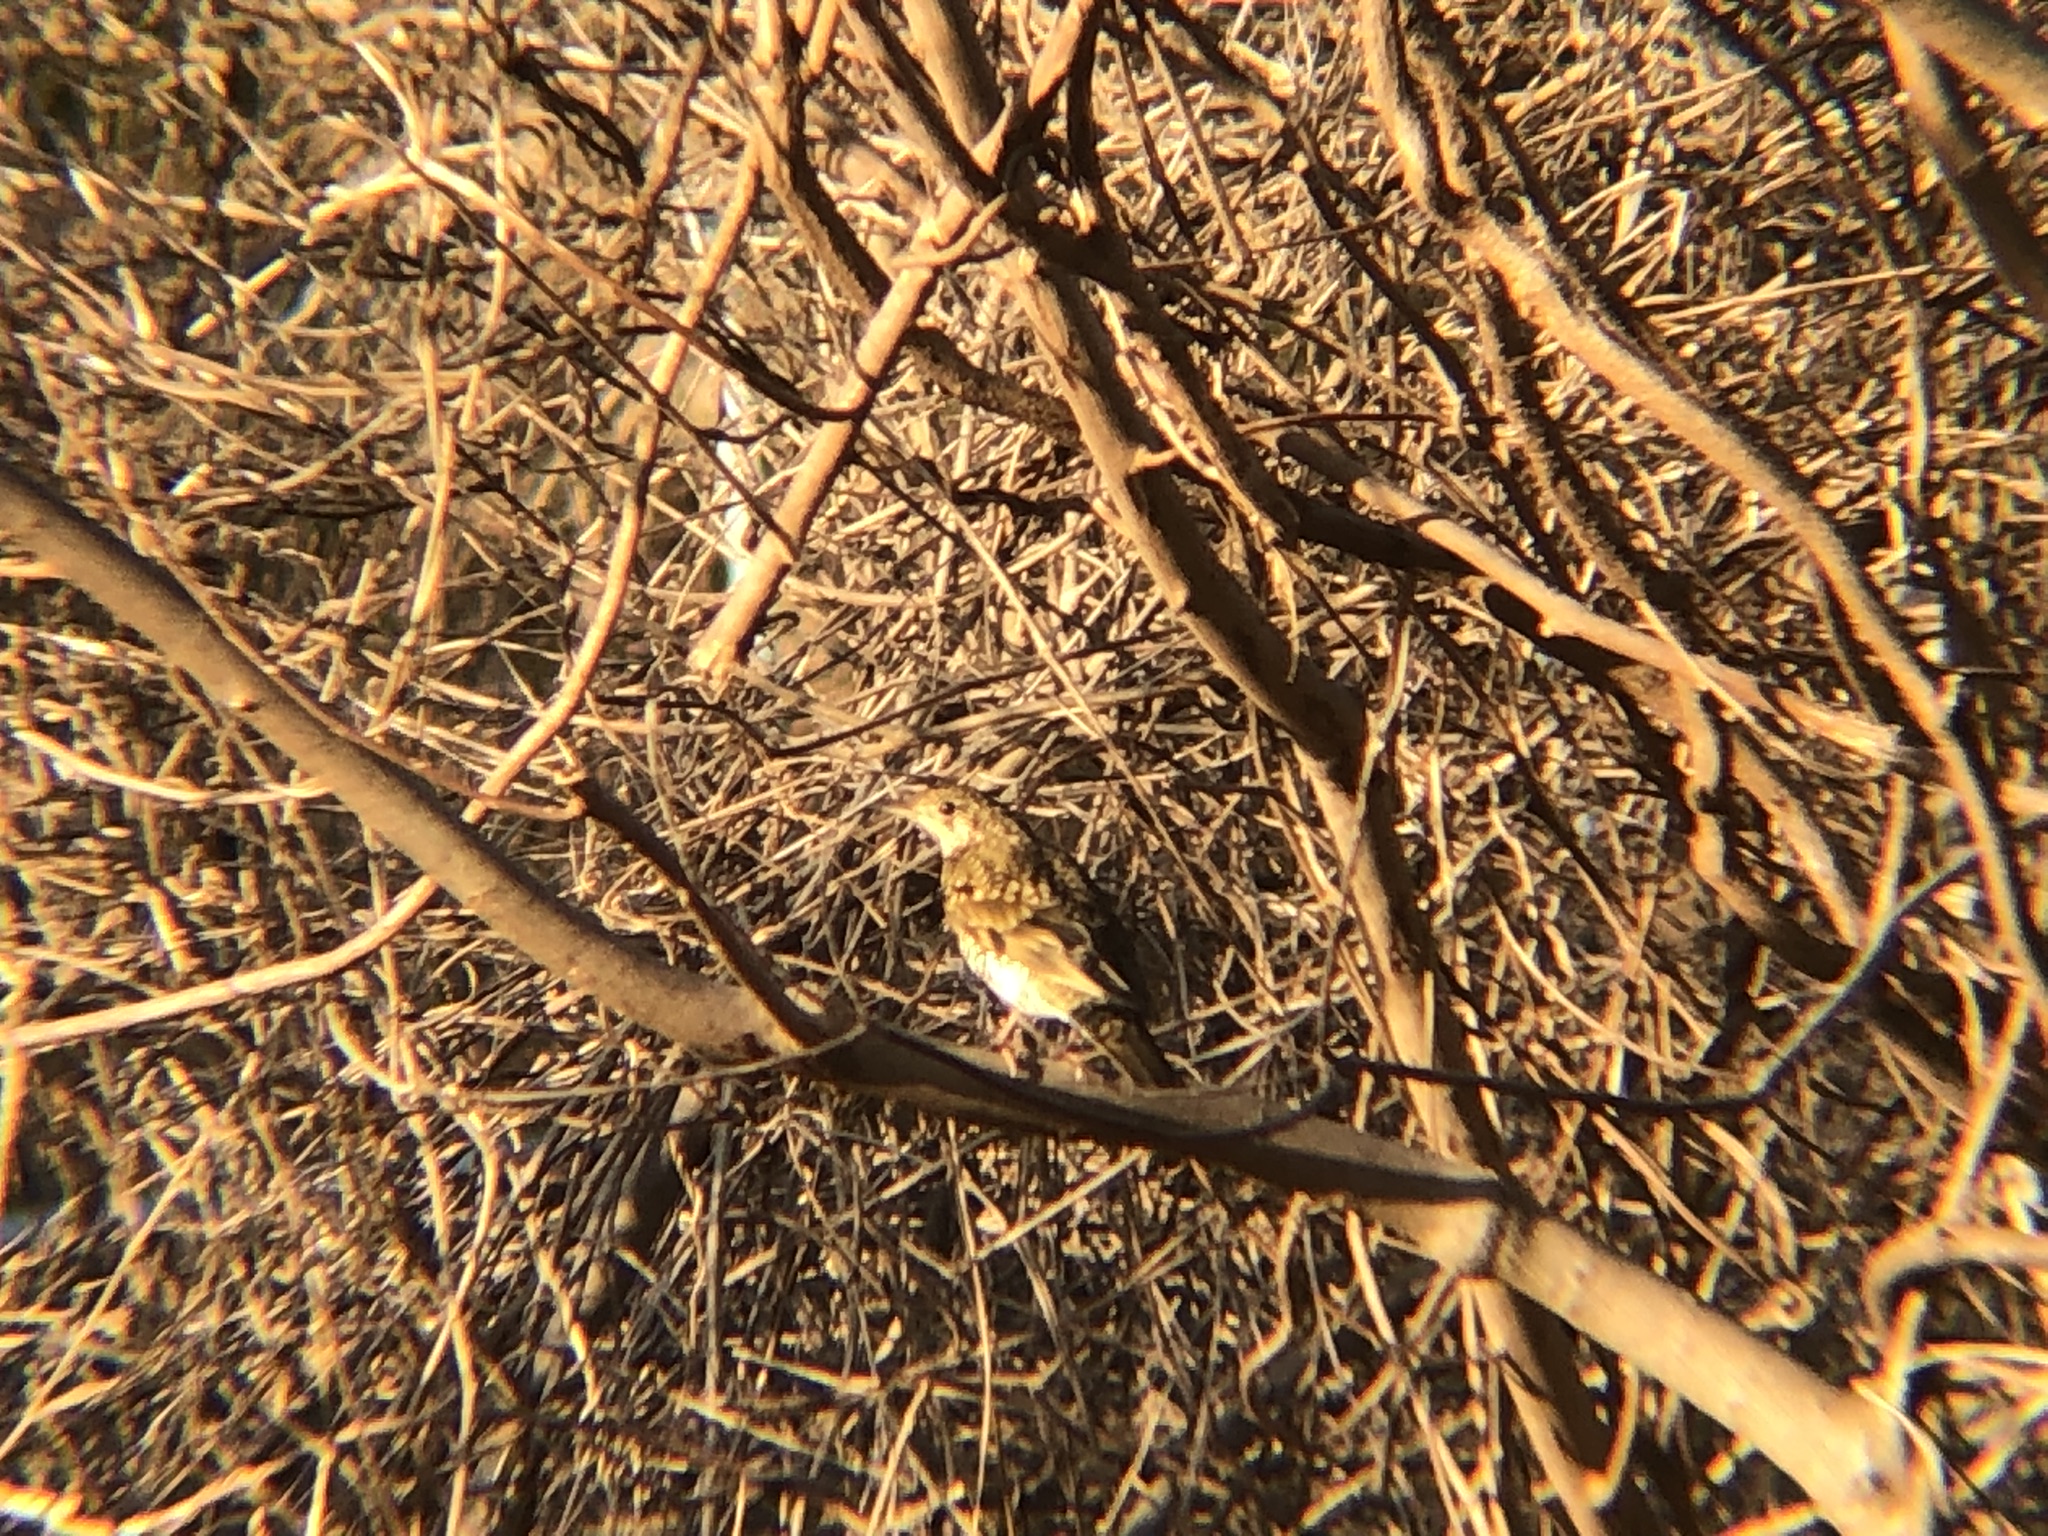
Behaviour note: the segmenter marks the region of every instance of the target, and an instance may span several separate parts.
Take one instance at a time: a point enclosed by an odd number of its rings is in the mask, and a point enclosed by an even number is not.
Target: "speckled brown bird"
[[[1167,1087],[1179,1080],[1150,1033],[1129,952],[1086,879],[1067,855],[1040,842],[1015,816],[983,795],[962,788],[936,787],[916,793],[892,809],[931,835],[943,856],[941,883],[946,921],[968,966],[1015,1013],[1031,1020],[1063,1020],[1084,1028],[1138,1085]]]

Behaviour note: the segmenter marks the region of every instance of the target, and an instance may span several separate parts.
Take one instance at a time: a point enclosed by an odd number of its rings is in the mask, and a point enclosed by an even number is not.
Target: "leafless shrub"
[[[2024,307],[2031,235],[2005,229],[1995,270],[1893,100],[1921,16],[1793,7],[1119,7],[1078,45],[1089,119],[1063,86],[1029,112],[1034,66],[1074,41],[1039,7],[714,11],[578,6],[386,11],[336,2],[7,11],[1,273],[10,458],[47,469],[331,721],[455,795],[481,795],[495,852],[675,967],[707,972],[726,951],[566,788],[592,775],[668,842],[801,997],[955,1042],[979,1038],[989,1006],[950,962],[925,857],[877,807],[921,775],[968,777],[1041,814],[1141,930],[1191,1079],[1484,1161],[1599,1242],[1925,1432],[1906,1530],[1941,1486],[1970,1528],[2026,1530],[2043,1515],[2042,1041],[2043,317]],[[26,555],[4,563],[0,1046],[1,1508],[52,1525],[632,1528],[1586,1529],[1605,1488],[1552,1497],[1561,1465],[1512,1411],[1494,1314],[1343,1204],[1135,1149],[1014,1135],[658,1043],[589,1003],[455,903],[405,891],[417,871],[237,715]],[[1580,1365],[1614,1450],[1614,1525],[1701,1530],[1764,1516],[1800,1492],[1633,1361],[1585,1348]],[[2040,214],[2044,145],[1948,76],[2010,206]],[[1418,921],[1376,938],[1367,886],[1408,885]],[[1397,1061],[1514,1085],[1458,1104]],[[1113,339],[1113,374],[1049,343],[1060,322]],[[1369,834],[1359,764],[1391,801],[1394,856]]]

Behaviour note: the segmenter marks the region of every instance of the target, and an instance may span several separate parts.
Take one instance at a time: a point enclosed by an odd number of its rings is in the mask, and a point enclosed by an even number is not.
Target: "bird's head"
[[[937,786],[919,791],[890,806],[893,813],[921,828],[936,841],[942,854],[950,856],[990,830],[1005,827],[1007,818],[987,798],[975,792],[955,787]]]

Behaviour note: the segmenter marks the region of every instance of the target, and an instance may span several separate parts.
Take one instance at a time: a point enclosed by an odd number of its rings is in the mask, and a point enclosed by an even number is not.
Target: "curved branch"
[[[1950,69],[1926,48],[1907,22],[1888,8],[1883,11],[1886,41],[1896,76],[1904,92],[1906,113],[1930,148],[1950,190],[1987,253],[2044,332],[2048,332],[2048,253],[1997,165],[1992,162],[1989,145],[1969,113]]]
[[[744,1060],[821,1041],[826,1032],[816,1023],[795,1031],[732,987],[677,972],[620,942],[587,916],[559,902],[491,850],[416,775],[343,734],[250,660],[171,579],[110,534],[10,470],[0,466],[0,530],[53,566],[119,620],[146,635],[170,663],[190,674],[220,707],[262,733],[454,896],[549,971],[588,996],[715,1060]]]
[[[1459,76],[1437,17],[1418,27],[1399,27],[1385,0],[1372,0],[1362,32],[1369,84],[1397,150],[1411,195],[1458,237],[1471,257],[1494,270],[1523,314],[1732,481],[1777,512],[1819,572],[1858,640],[1882,669],[1918,730],[1932,747],[1981,855],[1981,876],[1999,940],[2041,1008],[2048,1008],[2048,941],[2026,913],[2011,830],[1976,749],[1950,722],[1950,701],[1912,650],[1864,569],[1842,540],[1783,451],[1753,424],[1741,422],[1708,389],[1643,340],[1593,283],[1553,247],[1512,230],[1471,187],[1468,167],[1447,162],[1440,141],[1461,144],[1460,125],[1436,119],[1412,86],[1401,43],[1408,41],[1416,69],[1431,72],[1434,99],[1460,101]]]
[[[2000,98],[2021,122],[2034,129],[2048,127],[2048,45],[2004,10],[1983,0],[1882,0],[1873,7],[1888,24],[1897,24]]]
[[[915,1109],[1028,1132],[1085,1135],[1112,1146],[1148,1146],[1290,1189],[1343,1196],[1400,1242],[1454,1273],[1496,1280],[1621,1354],[1752,1442],[1805,1487],[1838,1524],[1859,1514],[1886,1516],[1868,1529],[1905,1532],[1919,1527],[1872,1504],[1872,1490],[1906,1487],[1899,1439],[1854,1394],[1839,1391],[1691,1298],[1537,1211],[1504,1181],[1471,1166],[1365,1135],[1337,1122],[1279,1108],[1251,1093],[1194,1091],[1133,1095],[1027,1083],[985,1072],[968,1055],[878,1029],[826,1043],[821,1021],[791,1008],[782,1019],[739,987],[666,968],[550,895],[482,841],[412,775],[341,733],[254,664],[175,583],[110,534],[11,470],[0,468],[0,530],[148,638],[224,709],[253,725],[461,900],[489,927],[585,995],[710,1059],[741,1060],[795,1042],[819,1047],[791,1064]]]

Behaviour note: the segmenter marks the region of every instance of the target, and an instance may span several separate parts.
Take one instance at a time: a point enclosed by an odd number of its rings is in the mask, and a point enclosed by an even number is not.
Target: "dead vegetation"
[[[113,596],[0,518],[0,1189],[0,1511],[56,1529],[932,1529],[1711,1530],[1816,1503],[1884,1529],[2034,1530],[2048,1509],[2048,1245],[2041,1244],[2045,470],[2040,127],[1919,13],[1798,6],[1077,7],[589,7],[379,10],[163,0],[0,21],[4,457],[43,475],[171,582],[161,599],[237,642],[327,722],[474,811],[475,835],[358,798],[345,761],[313,761]],[[1493,1169],[1644,1282],[1587,1296],[1518,1237],[1471,1263],[1590,1336],[1548,1377],[1544,1328],[1390,1212],[1186,1129],[1020,1136],[986,1079],[945,1115],[855,1054],[765,1065],[737,1039],[817,1045],[826,1019],[972,1044],[989,1006],[942,946],[930,858],[878,805],[927,774],[965,777],[1044,818],[1140,930],[1168,999],[1167,1050],[1283,1131],[1326,1120]],[[1682,1308],[1685,1296],[1777,1343],[1828,1409],[1764,1427],[1712,1395],[1753,1368]],[[506,867],[625,937],[551,965],[496,909]],[[1895,96],[1909,67],[1950,89],[1962,139],[1935,172]],[[603,991],[649,957],[722,981],[657,1019]],[[1874,1490],[1781,1452],[1847,1425],[1900,1477]],[[680,851],[722,934],[616,836],[621,816]],[[796,1001],[771,1025],[719,969],[752,939]],[[1619,1344],[1670,1333],[1670,1368]],[[476,836],[476,887],[443,868]]]

